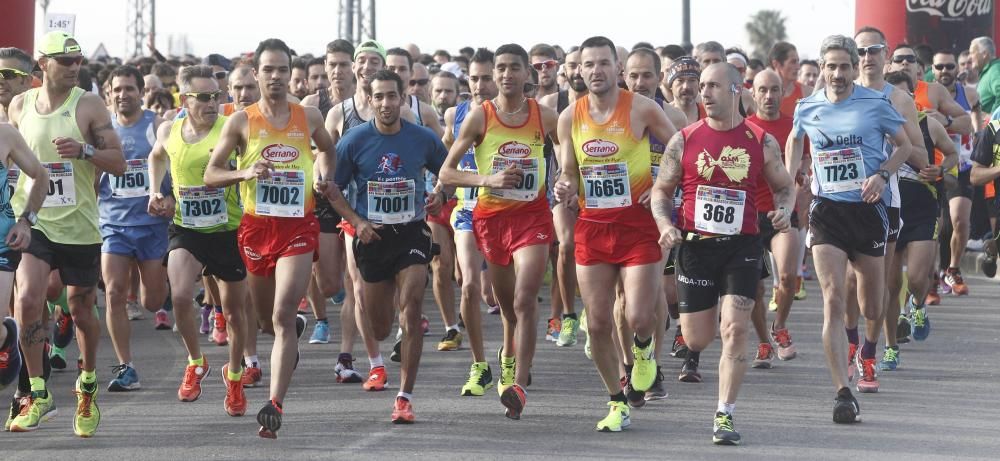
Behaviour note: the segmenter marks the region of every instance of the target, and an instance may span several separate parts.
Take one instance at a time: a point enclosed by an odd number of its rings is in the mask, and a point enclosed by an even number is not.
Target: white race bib
[[[49,171],[49,185],[47,194],[42,206],[43,208],[72,206],[76,206],[76,195],[73,164],[68,162],[63,162],[41,163]]]
[[[110,176],[109,180],[112,191],[112,197],[119,198],[124,198],[145,197],[149,195],[149,182],[148,164],[146,159],[134,159],[130,160],[126,160],[127,168],[125,173],[121,176]]]
[[[463,204],[462,209],[467,211],[471,211],[476,207],[478,200],[478,195],[479,187],[468,187],[464,189],[465,196],[462,201]],[[466,166],[465,160],[463,159],[459,166],[459,171],[478,173],[478,169],[470,166]]]
[[[18,180],[20,175],[20,171],[17,167],[12,164],[7,173],[7,186],[9,195],[8,196],[8,200],[13,197],[16,190]]]
[[[743,191],[704,185],[699,185],[696,192],[694,216],[696,230],[721,235],[736,235],[741,233],[747,192]]]
[[[867,176],[864,165],[863,158],[860,148],[854,147],[831,151],[817,151],[813,156],[815,163],[815,176],[819,182],[821,192],[828,193],[850,192],[861,189],[864,181]]]
[[[255,209],[257,215],[277,217],[304,217],[305,197],[305,178],[303,170],[274,170],[269,179],[261,179],[257,180]]]
[[[491,170],[492,174],[500,172],[506,169],[510,165],[514,165],[523,171],[523,176],[520,182],[511,189],[490,189],[490,195],[495,197],[512,200],[529,202],[535,200],[538,196],[538,188],[540,177],[539,163],[537,158],[511,158],[498,155],[494,155]]]
[[[228,219],[227,203],[225,197],[225,189],[205,186],[179,186],[179,202],[181,217],[181,225],[186,228],[197,229],[214,227],[226,223]]]
[[[580,170],[583,181],[585,208],[606,209],[629,207],[632,203],[627,165],[623,162],[615,163],[581,166]]]
[[[385,182],[368,181],[367,186],[368,208],[367,212],[369,221],[378,224],[398,224],[411,222],[416,215],[415,206],[415,181],[411,179],[397,181]]]

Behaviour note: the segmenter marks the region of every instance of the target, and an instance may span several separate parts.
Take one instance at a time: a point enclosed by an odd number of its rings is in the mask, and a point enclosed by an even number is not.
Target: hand
[[[947,125],[947,117],[942,114],[936,110],[932,109],[926,109],[924,112],[927,117],[933,118],[943,125]]]
[[[58,137],[51,140],[56,147],[56,151],[59,156],[64,159],[76,159],[80,158],[82,151],[82,144],[74,139],[65,137]]]
[[[432,191],[425,204],[425,210],[428,215],[437,215],[441,211],[443,204],[443,192]]]
[[[253,166],[244,171],[246,172],[244,178],[245,180],[258,179],[256,180],[269,179],[273,170],[273,163],[267,160],[258,160]]]
[[[486,186],[495,189],[511,189],[521,182],[524,172],[514,164],[510,164],[507,168],[488,177]]]
[[[572,190],[571,183],[567,181],[556,181],[553,187],[553,192],[557,202],[567,204],[572,201],[573,195],[574,197],[576,191]]]
[[[790,227],[790,215],[783,209],[769,211],[767,215],[771,222],[774,229],[780,232],[787,232]]]
[[[158,216],[162,217],[166,216],[165,212],[166,200],[162,193],[157,192],[150,195],[147,207],[147,213],[152,216]],[[171,206],[170,216],[172,216],[173,212],[173,207]]]
[[[381,225],[374,224],[366,220],[360,219],[357,224],[354,225],[356,237],[363,243],[366,244],[370,243],[376,240],[381,240],[381,239],[376,230],[381,229]]]
[[[30,227],[25,219],[18,219],[16,223],[12,227],[5,238],[5,242],[8,248],[15,251],[21,251],[27,248],[31,240],[31,236]]]
[[[938,165],[934,165],[932,164],[927,166],[920,170],[919,175],[920,179],[926,182],[931,183],[937,181],[940,177],[942,173],[942,168]]]
[[[642,194],[639,198],[639,204],[649,210],[651,203],[651,190],[648,190]]]
[[[865,179],[862,185],[862,189],[861,194],[862,200],[868,203],[876,203],[880,200],[886,184],[880,175],[875,174]]]
[[[670,225],[661,231],[659,241],[660,246],[666,249],[673,248],[680,244],[683,240],[683,237],[679,229],[672,225]]]
[[[172,196],[166,196],[163,198],[161,212],[160,216],[167,218],[173,218],[176,210],[176,199]]]

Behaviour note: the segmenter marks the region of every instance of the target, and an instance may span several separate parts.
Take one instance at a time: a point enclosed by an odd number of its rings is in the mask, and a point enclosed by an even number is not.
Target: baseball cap
[[[673,81],[680,77],[685,76],[700,78],[700,65],[695,59],[689,56],[683,56],[674,61],[674,63],[670,66],[668,76],[668,85],[672,85]]]
[[[81,52],[81,47],[73,36],[63,31],[51,31],[42,36],[38,51],[40,55],[56,55],[77,52]]]
[[[382,59],[384,61],[386,57],[386,51],[384,47],[378,42],[374,40],[366,40],[361,42],[355,50],[353,58],[356,59],[361,53],[368,52],[374,53],[379,55]]]
[[[446,71],[451,73],[460,79],[464,79],[464,74],[459,64],[455,62],[448,62],[440,66],[440,71]]]
[[[202,64],[212,66],[219,66],[223,68],[228,71],[231,70],[231,61],[227,58],[219,54],[210,54],[202,60]]]

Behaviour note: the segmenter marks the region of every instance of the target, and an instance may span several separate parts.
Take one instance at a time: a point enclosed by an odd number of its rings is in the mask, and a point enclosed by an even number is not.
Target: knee
[[[571,236],[570,238],[563,240],[559,242],[558,250],[558,254],[560,261],[564,264],[573,264],[573,258],[575,249],[575,245]]]
[[[655,321],[655,311],[652,309],[632,309],[626,313],[623,317],[627,317],[628,324],[633,331],[643,330]]]
[[[683,337],[687,346],[692,350],[697,351],[705,350],[711,343],[714,338],[714,332],[702,332],[692,331],[688,329],[683,329]]]
[[[616,327],[616,323],[611,316],[603,316],[600,318],[588,315],[587,322],[588,333],[593,336],[609,337]]]
[[[798,279],[797,274],[793,273],[780,273],[778,277],[780,287],[786,290],[795,290]]]
[[[731,344],[740,341],[745,341],[748,330],[746,322],[725,321],[720,324],[720,335],[724,343]]]
[[[462,285],[461,292],[463,298],[472,300],[476,300],[480,294],[481,290],[480,284],[476,277],[464,277]]]

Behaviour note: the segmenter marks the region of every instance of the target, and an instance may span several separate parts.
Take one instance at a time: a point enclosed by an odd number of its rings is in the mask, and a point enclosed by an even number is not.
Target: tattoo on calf
[[[28,346],[44,343],[48,337],[48,331],[47,324],[40,320],[28,325],[24,328],[23,337],[25,337]]]

